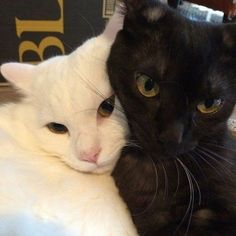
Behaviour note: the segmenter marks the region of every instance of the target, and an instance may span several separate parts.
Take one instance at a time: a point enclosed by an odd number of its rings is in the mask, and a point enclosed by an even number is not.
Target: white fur
[[[115,187],[113,180],[109,174],[112,170],[120,154],[121,148],[125,145],[128,132],[127,124],[119,103],[116,98],[116,108],[110,117],[105,118],[99,115],[98,109],[103,100],[111,96],[113,92],[108,82],[105,66],[106,61],[112,41],[108,24],[104,34],[89,40],[70,55],[52,58],[36,66],[32,66],[16,63],[9,63],[2,66],[1,71],[6,78],[26,96],[18,104],[10,104],[0,107],[0,236],[116,236],[137,235],[129,214]],[[101,148],[97,164],[86,162],[81,159],[83,153],[91,151],[96,145]],[[69,134],[54,134],[46,126],[50,121],[63,124],[69,129]],[[83,173],[82,172],[100,173],[100,175]]]
[[[113,93],[107,79],[105,67],[105,60],[109,50],[108,43],[103,35],[96,38],[91,39],[73,53],[68,56],[63,56],[55,57],[36,66],[31,69],[30,77],[24,80],[8,78],[9,70],[15,67],[24,67],[28,70],[28,65],[14,63],[10,63],[2,66],[2,71],[6,78],[16,86],[22,90],[26,97],[20,104],[11,104],[6,106],[1,109],[0,125],[6,130],[5,132],[13,133],[15,141],[22,146],[30,148],[32,152],[41,153],[46,153],[60,158],[75,169],[86,172],[99,172],[111,171],[115,164],[119,156],[120,150],[125,144],[125,138],[127,134],[127,127],[123,113],[119,109],[115,109],[111,116],[107,118],[100,117],[97,112],[100,105],[104,99],[110,97]],[[97,165],[81,160],[82,152],[88,152],[93,146],[101,146],[101,151],[99,156]],[[69,130],[69,135],[54,134],[47,129],[46,125],[51,122],[64,124]],[[119,101],[116,98],[116,105],[120,107]]]
[[[1,158],[0,199],[0,236],[61,236],[113,236],[137,235],[133,226],[126,207],[119,197],[119,196],[112,179],[109,175],[94,175],[84,174],[74,171],[62,163],[56,158],[49,158],[48,156],[34,155],[28,156],[28,152],[24,152],[21,148],[12,150],[12,146],[6,144],[4,158]],[[15,150],[18,152],[16,160]]]

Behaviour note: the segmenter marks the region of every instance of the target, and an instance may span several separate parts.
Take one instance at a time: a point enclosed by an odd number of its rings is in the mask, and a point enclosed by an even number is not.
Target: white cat
[[[1,71],[5,78],[17,88],[25,97],[18,103],[7,104],[0,107],[0,236],[7,236],[135,236],[137,233],[127,209],[120,197],[110,174],[119,157],[121,148],[125,145],[128,132],[127,124],[118,100],[115,99],[107,78],[105,65],[111,44],[122,23],[122,19],[116,14],[109,23],[103,34],[86,42],[70,55],[52,58],[36,66],[16,63],[9,63],[2,65]],[[84,172],[94,172],[90,174]]]

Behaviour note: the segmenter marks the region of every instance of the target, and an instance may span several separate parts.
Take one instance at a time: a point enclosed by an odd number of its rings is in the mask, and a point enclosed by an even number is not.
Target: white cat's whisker
[[[77,75],[78,75],[81,80],[87,85],[89,89],[99,96],[104,100],[107,99],[107,95],[106,97],[102,92],[98,90],[96,86],[88,79],[85,79],[85,76],[83,76],[81,71],[76,71],[78,70],[74,67],[73,66],[73,70],[76,74]],[[122,113],[124,113],[122,108],[116,104],[114,106],[115,110],[116,109]]]
[[[73,47],[66,42],[64,40],[63,44],[69,49],[70,49],[70,53],[71,52],[74,50]]]
[[[88,88],[92,89],[90,90],[96,93],[94,94],[96,94],[105,100],[108,97],[106,96],[102,93],[102,92],[97,89],[97,87],[89,80],[84,78],[86,77],[82,75],[81,71],[77,71],[76,67],[73,67],[73,70],[79,77],[88,87]],[[114,106],[115,110],[116,109],[122,113],[124,113],[123,109],[119,106],[116,103]],[[93,70],[93,68],[90,69]]]
[[[77,12],[78,15],[86,22],[90,29],[92,34],[92,35],[90,36],[95,37],[96,33],[95,35],[95,30],[92,24],[91,22],[90,24],[90,22],[86,17],[81,14]]]
[[[73,72],[79,77],[81,81],[83,81],[85,85],[87,85],[89,89],[99,96],[103,99],[105,100],[106,98],[106,96],[99,91],[95,85],[87,78],[86,77],[86,76],[82,74],[82,71],[78,71],[78,70],[74,65],[73,70]]]

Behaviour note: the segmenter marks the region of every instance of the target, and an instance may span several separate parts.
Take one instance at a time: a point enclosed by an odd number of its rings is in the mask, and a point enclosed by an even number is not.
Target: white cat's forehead
[[[45,101],[47,98],[49,102],[58,104],[50,104],[50,106],[59,106],[62,108],[71,112],[77,112],[88,109],[97,109],[101,102],[106,98],[113,94],[106,72],[106,61],[109,50],[108,46],[101,43],[97,44],[92,42],[89,42],[81,47],[74,53],[68,56],[60,57],[50,60],[39,67],[38,72],[38,80],[41,80],[45,82],[39,83],[37,87],[39,93],[45,94]]]

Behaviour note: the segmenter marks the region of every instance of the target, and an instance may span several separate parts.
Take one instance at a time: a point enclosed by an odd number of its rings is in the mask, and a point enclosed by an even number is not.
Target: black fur
[[[125,148],[121,157],[113,173],[117,185],[132,214],[135,223],[141,235],[154,236],[184,235],[197,236],[236,236],[236,143],[228,132],[226,123],[233,110],[236,100],[236,25],[214,25],[206,23],[197,23],[184,18],[174,11],[154,0],[125,0],[126,9],[124,27],[118,34],[108,60],[108,73],[113,87],[121,102],[128,119],[131,132],[130,140],[136,145]],[[152,98],[148,98],[141,95],[137,88],[135,76],[136,71],[144,73],[156,81],[160,87],[160,94]],[[209,98],[220,98],[224,101],[221,110],[211,115],[204,115],[197,111],[196,107],[199,102]],[[159,8],[161,13],[159,19],[148,19],[147,14],[149,8]]]

